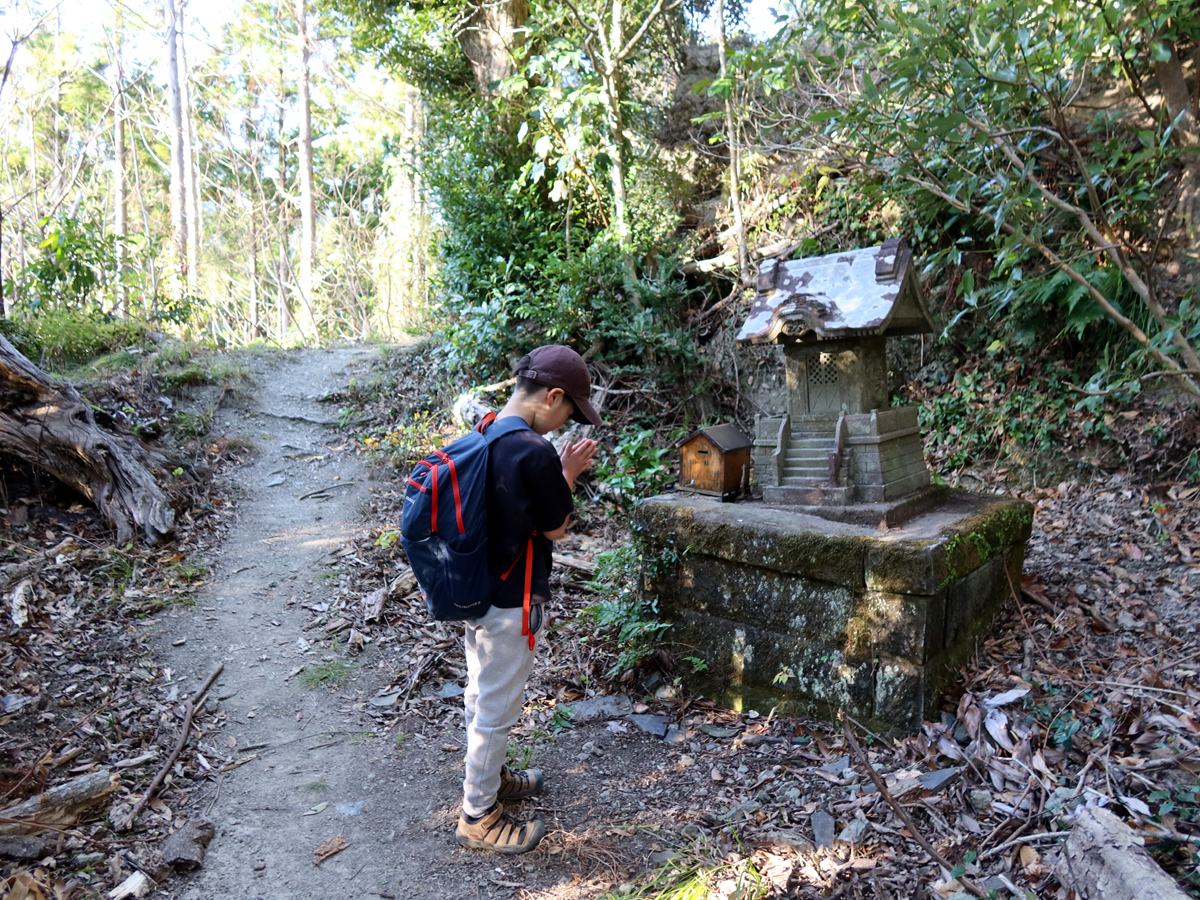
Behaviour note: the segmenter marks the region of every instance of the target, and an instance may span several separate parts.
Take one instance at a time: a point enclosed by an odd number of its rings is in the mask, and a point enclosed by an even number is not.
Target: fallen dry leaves
[[[312,857],[314,865],[319,865],[327,859],[351,846],[345,838],[343,833],[340,833],[328,839],[314,849]]]

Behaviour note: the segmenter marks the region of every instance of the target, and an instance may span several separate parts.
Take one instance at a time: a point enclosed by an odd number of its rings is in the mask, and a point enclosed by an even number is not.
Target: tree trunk
[[[203,237],[196,150],[197,146],[193,104],[190,89],[190,80],[184,31],[182,23],[178,29],[179,45],[179,78],[182,113],[183,157],[182,161],[184,180],[188,270],[188,293],[194,297],[200,294],[200,253]],[[179,14],[181,20],[186,0],[179,0]]]
[[[747,257],[746,236],[741,203],[740,184],[740,162],[737,141],[737,125],[733,104],[731,87],[727,87],[729,93],[724,100],[727,136],[730,162],[730,202],[737,236],[739,288],[747,286]],[[715,16],[718,30],[718,45],[720,77],[723,83],[727,78],[727,51],[723,0],[716,0]]]
[[[317,335],[314,308],[313,277],[315,246],[315,206],[311,124],[311,107],[309,83],[309,61],[311,53],[306,18],[305,0],[295,0],[295,13],[300,51],[300,65],[299,84],[300,116],[298,146],[301,218],[300,263],[298,282],[300,298],[300,305],[297,311],[297,325],[302,337],[316,341]]]
[[[62,8],[60,3],[55,9],[54,55],[58,68],[54,75],[54,87],[52,99],[51,122],[51,150],[53,189],[47,193],[53,198],[52,209],[56,209],[63,202],[66,180],[66,156],[63,143],[62,102],[62,86],[66,76],[62,69],[61,45],[62,27]]]
[[[277,272],[278,307],[277,326],[279,341],[285,340],[291,321],[288,293],[288,269],[289,257],[288,246],[289,224],[287,192],[287,166],[286,145],[284,135],[284,123],[286,94],[282,62],[278,71],[278,130],[277,134],[278,164],[278,186],[279,240]]]
[[[1194,260],[1200,253],[1200,124],[1196,120],[1194,102],[1173,40],[1163,40],[1162,44],[1169,54],[1167,59],[1154,61],[1155,71],[1171,119],[1176,122],[1172,135],[1173,142],[1185,152],[1179,188],[1180,194],[1178,208],[1191,262],[1183,264],[1195,273],[1196,264]]]
[[[118,6],[114,38],[115,44],[114,127],[114,201],[114,234],[117,239],[116,252],[117,259],[116,314],[122,317],[128,315],[126,292],[124,281],[125,259],[125,248],[124,241],[128,233],[125,158],[126,154],[125,143],[126,105],[123,74],[123,18]]]
[[[167,60],[168,100],[170,119],[170,183],[169,200],[173,246],[176,258],[174,267],[179,281],[177,296],[182,296],[188,284],[186,207],[185,198],[182,100],[179,76],[178,53],[178,22],[176,0],[164,0],[164,9],[167,37]]]
[[[140,166],[138,154],[134,151],[131,155],[133,167],[134,184],[136,189],[143,236],[152,234],[149,212],[146,201],[146,195],[141,177]],[[142,312],[147,315],[153,311],[152,304],[157,302],[159,295],[159,275],[154,255],[150,255],[147,262],[150,285],[149,298],[143,296]]]
[[[470,0],[470,11],[457,35],[460,44],[472,67],[480,93],[487,97],[494,97],[497,93],[496,83],[512,75],[515,71],[512,54],[522,39],[523,29],[529,17],[528,0]]]
[[[607,147],[610,158],[610,176],[613,193],[613,221],[619,246],[623,254],[629,254],[631,250],[631,234],[627,204],[625,177],[625,143],[623,139],[623,125],[620,107],[621,99],[615,73],[611,71],[603,76],[603,80],[607,101],[608,136]]]
[[[118,544],[128,542],[140,530],[151,544],[171,538],[174,530],[174,511],[148,468],[157,462],[156,456],[132,436],[105,431],[96,424],[91,408],[71,385],[58,381],[29,362],[8,340],[0,336],[0,450],[40,467],[90,499],[116,530]]]

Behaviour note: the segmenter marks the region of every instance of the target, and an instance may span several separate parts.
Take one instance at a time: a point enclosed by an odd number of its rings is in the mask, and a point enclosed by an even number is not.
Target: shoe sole
[[[456,834],[456,839],[461,846],[472,849],[494,852],[505,855],[515,855],[533,850],[545,836],[545,825],[539,822],[531,839],[524,844],[514,845],[498,845]]]

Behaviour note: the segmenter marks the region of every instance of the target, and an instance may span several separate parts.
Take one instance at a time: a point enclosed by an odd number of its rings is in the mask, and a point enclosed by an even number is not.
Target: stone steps
[[[803,450],[795,454],[787,454],[784,458],[784,462],[785,466],[818,466],[829,461],[829,454],[833,451],[819,450]]]
[[[835,444],[835,437],[833,433],[814,435],[806,432],[804,437],[799,437],[793,434],[788,443],[788,451],[795,449],[817,450],[822,449],[832,451]]]
[[[789,483],[793,479],[816,479],[824,481],[828,480],[829,471],[827,465],[821,465],[819,466],[786,466],[783,473],[784,483]]]

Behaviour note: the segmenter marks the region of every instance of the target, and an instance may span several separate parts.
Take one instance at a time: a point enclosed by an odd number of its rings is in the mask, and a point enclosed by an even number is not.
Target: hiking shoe
[[[501,771],[501,781],[497,796],[498,800],[513,799],[522,799],[539,794],[543,790],[544,781],[542,773],[536,769],[517,770],[513,772],[506,764]]]
[[[519,854],[533,849],[545,835],[545,825],[539,818],[521,822],[514,819],[503,811],[502,803],[497,802],[487,814],[477,820],[473,820],[464,813],[460,815],[456,835],[459,844],[470,849],[486,850],[506,854]]]

